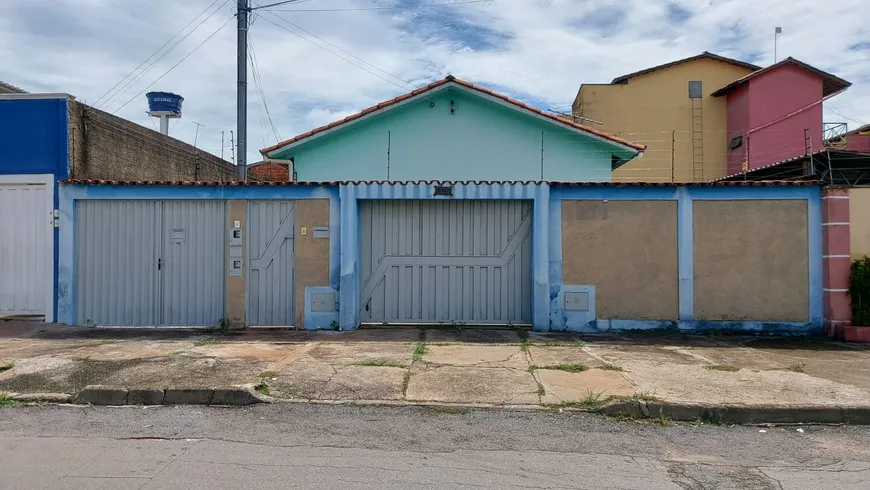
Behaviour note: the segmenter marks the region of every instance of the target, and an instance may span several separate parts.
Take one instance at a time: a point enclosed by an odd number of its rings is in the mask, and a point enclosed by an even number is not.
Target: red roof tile
[[[344,124],[361,118],[376,111],[395,105],[406,100],[450,83],[454,83],[458,85],[480,93],[498,98],[515,106],[551,120],[557,123],[628,147],[638,151],[643,151],[646,147],[593,128],[574,122],[568,121],[553,114],[548,113],[517,100],[483,87],[456,78],[451,75],[418,89],[365,109],[358,113],[348,116],[343,119],[314,129],[269,147],[260,150],[261,154],[267,154],[288,145],[293,144],[317,134],[324,132]]]
[[[753,72],[731,82],[725,86],[710,94],[715,97],[721,96],[726,94],[732,89],[764,73],[768,72],[786,64],[792,64],[817,75],[823,79],[823,96],[827,96],[849,87],[851,83],[832,74],[828,73],[795,59],[791,57],[787,58],[779,62]]]
[[[215,186],[320,186],[357,185],[490,185],[521,184],[528,185],[547,184],[552,186],[575,187],[708,187],[731,186],[795,186],[820,185],[818,181],[728,181],[679,183],[659,182],[560,182],[538,181],[440,181],[436,180],[398,181],[297,182],[283,181],[158,181],[154,180],[128,181],[93,179],[67,179],[59,182],[63,184],[88,185],[117,185],[130,186],[153,185],[176,186],[200,186],[204,187]]]

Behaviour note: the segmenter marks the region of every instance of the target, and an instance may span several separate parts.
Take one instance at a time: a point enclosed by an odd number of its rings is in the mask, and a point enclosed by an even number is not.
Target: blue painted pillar
[[[541,184],[537,190],[533,204],[532,239],[532,267],[533,271],[532,326],[535,331],[549,331],[550,308],[549,255],[550,242],[549,229],[550,225],[549,214],[550,189],[548,184]]]
[[[693,285],[694,275],[693,266],[694,258],[693,225],[693,205],[692,196],[687,186],[677,188],[678,208],[678,273],[679,281],[678,285],[679,297],[679,321],[684,322],[694,321],[694,296]]]
[[[824,320],[824,315],[823,246],[823,239],[821,202],[822,196],[820,188],[814,188],[811,195],[807,197],[808,235],[808,242],[809,308],[809,323],[816,328],[823,326]]]
[[[549,252],[548,256],[549,270],[549,331],[559,331],[565,329],[565,322],[560,295],[563,283],[562,272],[562,202],[561,193],[550,191],[549,208],[548,244]]]
[[[356,185],[352,184],[341,184],[339,194],[342,232],[340,238],[339,316],[339,326],[345,330],[353,330],[359,328],[360,321],[359,308],[359,289],[360,285],[359,270],[359,248],[358,244],[359,230],[359,221]]]

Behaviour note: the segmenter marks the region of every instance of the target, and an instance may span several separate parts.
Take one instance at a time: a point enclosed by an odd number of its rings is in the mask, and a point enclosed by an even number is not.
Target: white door
[[[50,321],[52,296],[53,250],[52,223],[50,196],[46,184],[0,184],[0,315],[44,315]]]

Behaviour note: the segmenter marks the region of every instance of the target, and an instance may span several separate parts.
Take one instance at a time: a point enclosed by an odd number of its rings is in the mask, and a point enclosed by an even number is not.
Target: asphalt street
[[[732,427],[709,425],[659,425],[615,421],[587,414],[534,412],[282,404],[237,408],[187,407],[95,407],[49,406],[0,409],[0,489],[19,489],[296,488],[415,488],[746,489],[870,489],[870,428],[827,426]]]

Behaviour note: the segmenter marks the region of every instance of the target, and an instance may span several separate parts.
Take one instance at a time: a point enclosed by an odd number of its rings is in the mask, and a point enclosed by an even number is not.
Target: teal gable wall
[[[541,180],[542,136],[543,137],[543,181],[610,181],[611,155],[621,150],[623,158],[633,155],[615,146],[491,101],[455,86],[452,91],[444,88],[377,115],[271,155],[278,159],[294,158],[297,181],[399,180]],[[450,113],[451,99],[455,110]],[[389,176],[387,169],[389,147]]]

